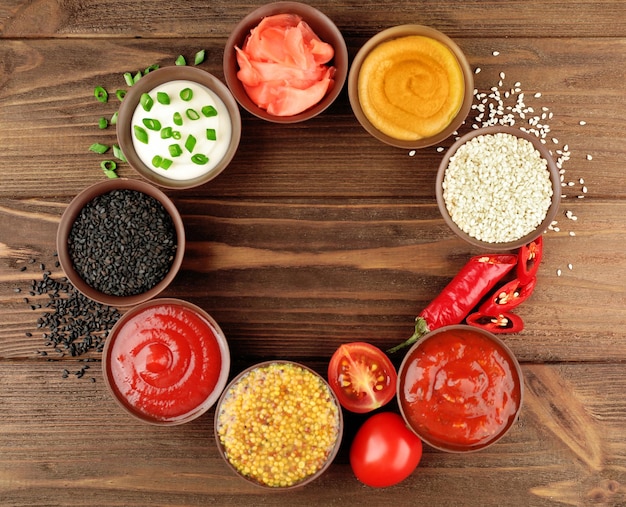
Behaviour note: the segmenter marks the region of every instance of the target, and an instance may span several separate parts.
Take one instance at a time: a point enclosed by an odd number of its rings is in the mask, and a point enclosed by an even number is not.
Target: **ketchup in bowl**
[[[494,335],[480,329],[462,325],[444,327],[429,334],[411,348],[403,361],[398,378],[398,400],[402,414],[410,428],[428,444],[442,450],[456,452],[478,450],[494,443],[504,435],[515,421],[521,407],[523,384],[521,370],[517,361],[506,345]]]
[[[216,322],[201,309],[185,301],[173,299],[160,299],[139,305],[125,314],[112,329],[103,352],[105,379],[116,400],[131,414],[147,422],[158,424],[179,424],[190,421],[205,412],[216,402],[225,386],[230,366],[230,357],[225,337]]]

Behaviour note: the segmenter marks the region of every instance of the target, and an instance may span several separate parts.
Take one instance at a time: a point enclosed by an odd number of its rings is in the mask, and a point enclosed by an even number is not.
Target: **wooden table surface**
[[[207,57],[200,67],[223,79],[221,64],[226,37],[235,24],[258,4],[247,1],[102,1],[4,0],[0,8],[0,505],[451,505],[626,505],[626,254],[626,142],[626,4],[621,0],[437,0],[312,0],[344,33],[351,58],[368,38],[386,27],[407,23],[427,24],[450,35],[468,55],[479,93],[520,87],[526,101],[551,129],[546,141],[553,151],[569,151],[572,157],[563,163],[565,188],[556,227],[544,234],[545,253],[535,294],[517,311],[527,324],[523,332],[504,337],[521,362],[527,391],[519,421],[505,439],[489,449],[468,455],[448,454],[426,447],[419,469],[403,483],[386,489],[370,489],[354,479],[347,456],[350,439],[364,417],[348,416],[342,449],[328,472],[316,482],[293,492],[267,494],[235,477],[218,456],[213,435],[213,411],[186,425],[161,429],[135,421],[120,410],[106,390],[96,349],[81,357],[61,356],[47,345],[37,322],[45,310],[45,296],[28,297],[29,287],[49,270],[55,280],[63,276],[54,258],[56,230],[64,208],[81,189],[105,178],[100,168],[101,156],[87,151],[92,142],[115,143],[115,129],[98,130],[97,120],[117,110],[115,99],[103,105],[93,98],[94,87],[126,88],[122,73],[154,64],[171,65],[180,53],[190,59],[203,48]],[[334,106],[306,124],[284,125],[265,123],[244,112],[242,144],[231,165],[214,182],[188,191],[167,191],[182,213],[189,241],[181,272],[163,295],[188,299],[206,309],[226,331],[234,361],[230,375],[259,360],[280,358],[300,361],[323,373],[331,354],[342,343],[361,339],[386,349],[411,335],[414,318],[477,250],[460,241],[445,225],[435,205],[434,178],[442,152],[453,140],[414,153],[381,144],[366,133],[352,114],[345,88]],[[127,164],[119,164],[120,177],[140,178]],[[462,131],[481,123],[473,109]]]

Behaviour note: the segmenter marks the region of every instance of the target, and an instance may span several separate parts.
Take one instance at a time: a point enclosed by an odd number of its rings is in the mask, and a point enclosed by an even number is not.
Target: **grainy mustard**
[[[217,419],[217,433],[227,459],[241,474],[269,487],[287,487],[298,483],[320,470],[327,461],[339,437],[340,413],[331,391],[321,378],[307,369],[296,364],[276,362],[260,366],[249,371],[228,389],[219,408]]]

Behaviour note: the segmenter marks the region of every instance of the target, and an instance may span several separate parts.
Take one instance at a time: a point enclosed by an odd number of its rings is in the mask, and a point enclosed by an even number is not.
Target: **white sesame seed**
[[[555,144],[558,144],[559,142],[560,141],[556,138],[552,138],[552,142]]]
[[[585,195],[588,191],[588,190],[586,186],[584,186],[582,187],[582,191]]]
[[[558,277],[560,277],[562,273],[561,269],[557,269],[556,273]]]
[[[582,120],[579,122],[579,125],[583,126],[586,125],[586,121]]]
[[[569,270],[573,270],[573,266],[570,262],[568,265],[568,268]]]
[[[580,178],[579,181],[580,184],[584,184],[584,182],[585,182],[583,178]]]
[[[538,92],[534,94],[535,99],[536,98],[539,98],[543,95],[539,92]]]
[[[409,151],[408,155],[411,157],[415,156],[416,152],[416,150],[412,150],[410,151]]]
[[[444,151],[445,149],[446,148],[439,146],[441,147],[437,147],[436,151],[440,153]]]
[[[498,51],[493,51],[492,55],[495,56],[499,56],[500,54],[500,52]]]
[[[591,154],[587,154],[586,159],[587,157],[587,160],[591,161],[593,158]]]
[[[475,74],[477,74],[481,72],[481,68],[479,67],[477,67],[474,71]]]
[[[570,231],[569,234],[569,236],[573,236],[572,237],[576,235],[574,231]]]

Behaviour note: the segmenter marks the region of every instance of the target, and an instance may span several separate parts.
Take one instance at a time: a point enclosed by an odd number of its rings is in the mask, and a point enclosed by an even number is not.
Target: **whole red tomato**
[[[382,412],[372,416],[360,427],[352,443],[350,451],[350,464],[355,475],[364,484],[374,487],[387,487],[397,484],[407,478],[415,469],[421,460],[422,452],[422,442],[407,426],[400,415],[390,412]]]
[[[370,344],[363,342],[354,342],[341,345],[332,356],[328,369],[328,378],[330,386],[337,396],[341,405],[347,410],[357,413],[365,413],[381,407],[395,397],[397,378],[397,373],[392,363],[382,350]]]

